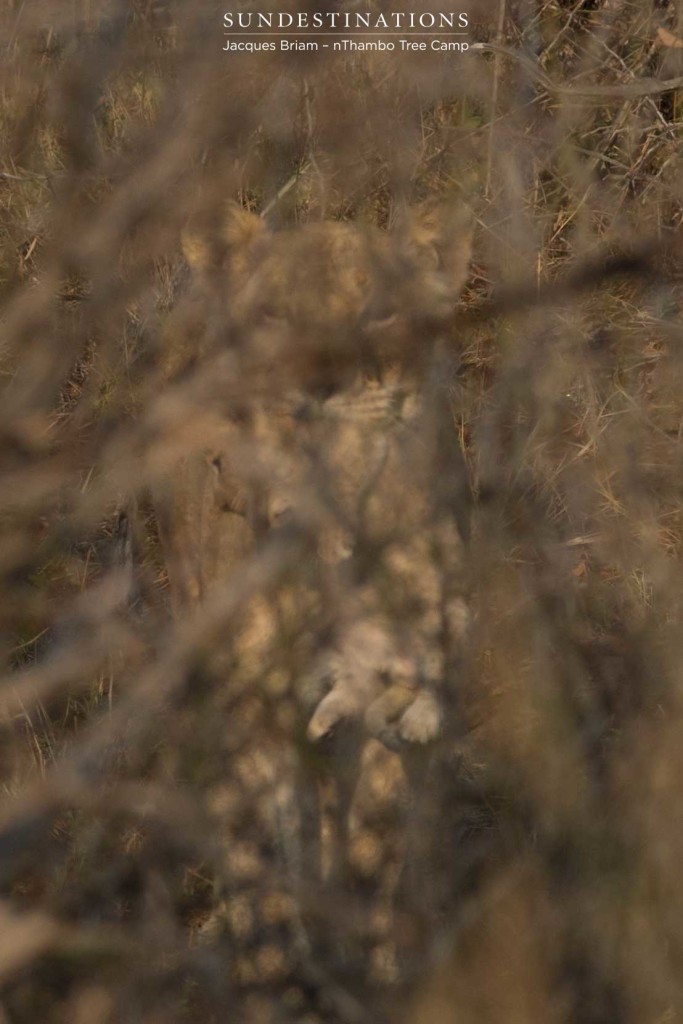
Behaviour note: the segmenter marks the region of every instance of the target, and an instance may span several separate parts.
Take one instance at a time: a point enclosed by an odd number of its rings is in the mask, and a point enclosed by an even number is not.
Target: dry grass
[[[612,0],[471,5],[472,38],[487,45],[463,57],[222,54],[221,11],[212,3],[6,3],[0,19],[0,371],[0,765],[0,1022],[268,1021],[656,1024],[683,1018],[680,763],[683,749],[681,327],[681,17],[672,5]],[[259,435],[253,409],[301,393],[346,393],[359,360],[385,365],[388,350],[416,390],[441,401],[423,436],[431,457],[401,491],[400,462],[373,525],[356,526],[336,488],[349,466],[344,455],[332,474],[301,470],[300,435],[271,417]],[[221,224],[226,199],[286,230],[299,270],[280,291],[297,308],[296,335],[269,334],[277,359],[253,326],[261,294],[247,300]],[[371,320],[411,325],[387,337],[331,325],[335,300],[354,291],[296,252],[306,224],[359,224],[376,241],[361,282],[376,282]],[[469,210],[476,225],[469,277],[458,307],[439,313],[410,209]],[[331,647],[345,665],[381,678],[384,703],[367,721],[400,757],[354,727],[317,746],[311,728]],[[444,723],[427,750],[402,742],[396,723],[415,652],[435,665]],[[297,516],[275,529],[268,516],[243,537],[220,526],[238,501],[224,458],[230,457],[252,498],[302,472]],[[214,584],[199,604],[173,582],[184,558]],[[183,483],[181,516],[191,524],[171,548],[164,517]],[[472,621],[464,650],[444,609],[465,607]],[[447,511],[465,539],[463,550],[423,503]],[[352,571],[329,569],[355,530]],[[207,466],[220,477],[203,534]],[[428,633],[436,592],[448,628]],[[191,236],[198,239],[206,264],[192,273]],[[448,245],[464,225],[442,213]],[[311,808],[320,792],[324,807],[322,836]],[[342,812],[357,783],[349,836]],[[324,877],[315,877],[316,846],[321,843]]]

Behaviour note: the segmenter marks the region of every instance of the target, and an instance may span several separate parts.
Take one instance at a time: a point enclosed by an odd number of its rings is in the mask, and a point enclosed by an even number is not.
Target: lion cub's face
[[[230,204],[221,227],[211,237],[188,230],[183,239],[184,252],[198,282],[211,291],[220,290],[224,296],[234,345],[241,346],[245,369],[257,367],[279,375],[291,386],[331,393],[349,385],[359,373],[377,377],[396,370],[397,365],[419,365],[435,331],[451,313],[463,284],[469,259],[471,232],[467,217],[461,208],[434,207],[408,211],[396,231],[389,233],[367,225],[330,222],[314,223],[273,232],[259,217]]]

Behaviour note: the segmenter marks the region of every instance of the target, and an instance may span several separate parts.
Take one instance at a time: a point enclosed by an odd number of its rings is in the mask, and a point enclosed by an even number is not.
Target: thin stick
[[[497,43],[475,43],[470,46],[470,50],[486,51],[507,56],[523,65],[536,80],[540,82],[548,92],[573,97],[595,98],[599,100],[640,98],[659,94],[683,88],[683,76],[661,81],[649,78],[623,85],[583,85],[579,84],[567,85],[556,83],[533,61],[521,52]]]
[[[485,186],[485,197],[489,199],[490,193],[494,144],[494,125],[496,121],[496,115],[503,54],[506,48],[502,45],[505,15],[505,0],[499,0],[498,21],[496,35],[496,46],[494,50],[494,62],[490,120],[488,141],[487,164]]]

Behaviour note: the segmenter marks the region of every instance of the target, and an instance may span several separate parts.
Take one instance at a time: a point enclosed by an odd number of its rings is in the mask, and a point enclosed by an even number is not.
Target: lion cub
[[[305,878],[348,878],[355,868],[351,808],[368,736],[402,755],[410,775],[412,749],[427,747],[439,735],[468,615],[461,567],[470,493],[449,407],[448,364],[438,345],[463,286],[470,258],[471,228],[462,208],[434,205],[405,211],[393,232],[353,223],[312,223],[274,231],[258,216],[230,203],[218,222],[191,225],[182,240],[192,282],[168,329],[162,371],[182,422],[177,462],[159,490],[157,508],[175,609],[201,603],[212,586],[223,585],[262,543],[292,525],[305,539],[310,556],[292,569],[285,581],[244,608],[224,671],[232,711],[247,702],[251,724],[245,743],[255,745],[273,781],[272,807],[286,805],[287,832],[273,846],[287,852],[288,873]],[[325,829],[319,817],[318,792],[331,780],[336,790]],[[253,846],[262,845],[270,827],[254,822]],[[240,824],[239,839],[246,842],[249,825]]]
[[[210,584],[227,576],[260,538],[286,519],[294,519],[315,535],[322,564],[344,567],[346,596],[334,646],[354,646],[355,622],[372,621],[378,642],[377,669],[357,684],[362,695],[335,688],[309,724],[310,739],[324,736],[345,713],[362,716],[393,678],[407,688],[405,739],[431,739],[439,717],[432,704],[421,699],[422,723],[411,706],[410,691],[434,675],[435,655],[426,653],[443,627],[437,623],[437,585],[428,599],[426,579],[442,575],[432,565],[417,568],[427,549],[448,548],[451,563],[466,525],[468,490],[448,408],[448,381],[439,380],[434,345],[454,308],[467,274],[472,228],[462,207],[433,204],[405,211],[393,233],[362,224],[320,222],[271,231],[263,219],[230,202],[218,223],[191,226],[183,235],[183,251],[192,273],[192,286],[167,348],[165,374],[172,378],[195,366],[193,413],[205,419],[204,437],[179,462],[173,485],[166,488],[160,517],[170,559],[169,576],[176,603],[200,598]],[[365,721],[387,743],[390,734],[378,708],[402,706],[400,698],[379,704]],[[369,583],[360,585],[359,568],[367,557],[374,559]],[[457,602],[454,620],[462,620],[462,602]],[[422,617],[432,622],[426,634]]]

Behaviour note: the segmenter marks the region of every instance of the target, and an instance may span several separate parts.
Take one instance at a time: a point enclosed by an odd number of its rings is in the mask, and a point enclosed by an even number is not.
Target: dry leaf
[[[659,27],[657,31],[657,35],[660,42],[663,45],[670,48],[683,48],[683,39],[681,39],[676,36],[663,27]]]

